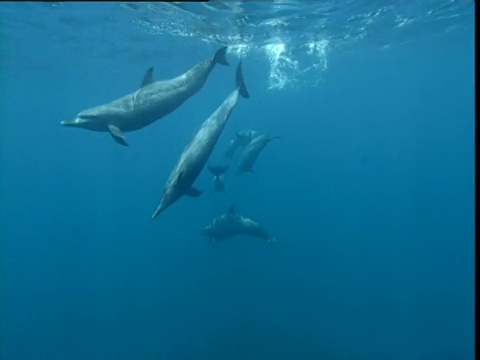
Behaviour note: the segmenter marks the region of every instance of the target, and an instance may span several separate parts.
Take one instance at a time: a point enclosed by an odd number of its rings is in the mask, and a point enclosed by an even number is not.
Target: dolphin
[[[244,150],[240,159],[237,176],[247,172],[253,173],[252,168],[261,152],[268,144],[271,140],[281,138],[277,136],[272,136],[263,134],[256,137],[248,143]]]
[[[240,131],[236,134],[236,138],[230,140],[227,150],[225,152],[225,156],[228,158],[232,158],[237,148],[245,146],[255,137],[259,134],[256,131],[248,129],[249,130],[244,130]]]
[[[233,237],[241,235],[246,235],[267,240],[267,242],[276,242],[276,239],[272,237],[255,221],[249,218],[243,216],[236,213],[235,209],[235,205],[231,205],[228,212],[216,218],[202,230],[201,234],[209,237],[214,241],[221,241]]]
[[[218,166],[207,165],[208,170],[213,174],[214,178],[213,182],[214,186],[214,191],[217,192],[225,192],[225,185],[223,177],[223,175],[227,170],[229,166],[228,165],[220,166],[216,165]]]
[[[153,219],[184,195],[195,197],[199,196],[203,193],[192,185],[203,169],[211,154],[238,100],[239,94],[246,99],[250,97],[244,83],[241,62],[237,65],[236,78],[236,87],[224,101],[207,120],[206,119],[183,151],[176,165],[170,174],[164,187],[160,202],[151,219]]]
[[[198,64],[179,76],[168,80],[154,81],[152,67],[147,70],[142,81],[139,89],[133,92],[108,103],[84,110],[78,113],[75,119],[60,122],[65,126],[82,128],[94,131],[109,132],[115,141],[124,146],[128,146],[123,133],[139,130],[174,111],[187,100],[198,92],[205,84],[212,70],[216,64],[229,65],[225,57],[227,47],[223,47],[217,51],[213,57]]]

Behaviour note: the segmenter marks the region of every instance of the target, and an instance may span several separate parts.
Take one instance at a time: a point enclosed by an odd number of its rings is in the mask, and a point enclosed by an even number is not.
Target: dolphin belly
[[[124,132],[132,132],[144,128],[167,115],[171,113],[183,104],[190,96],[185,96],[185,94],[165,89],[154,89],[147,91],[140,90],[135,93],[127,95],[108,104],[109,107],[119,110],[111,114],[106,113],[104,122],[110,123],[116,125]]]

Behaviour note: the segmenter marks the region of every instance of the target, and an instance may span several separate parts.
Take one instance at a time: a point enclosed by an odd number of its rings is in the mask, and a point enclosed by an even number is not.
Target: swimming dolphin
[[[214,187],[214,191],[219,192],[225,192],[225,183],[223,177],[223,175],[227,170],[229,166],[228,165],[222,166],[217,166],[207,165],[208,170],[214,175],[214,179],[213,181]]]
[[[250,98],[245,86],[242,73],[241,62],[238,65],[236,73],[236,88],[231,93],[210,117],[203,123],[181,155],[175,167],[169,176],[164,188],[160,203],[152,216],[153,219],[184,195],[198,197],[203,193],[192,185],[203,169],[211,154],[238,99],[239,94],[246,98]]]
[[[228,212],[216,218],[202,230],[201,234],[209,237],[214,241],[221,241],[233,237],[241,235],[246,235],[267,240],[267,242],[274,242],[277,240],[270,236],[256,221],[238,214],[235,211],[235,205],[231,205]]]
[[[256,137],[246,146],[241,156],[237,173],[237,176],[247,172],[253,173],[252,168],[261,152],[267,145],[271,140],[281,138],[277,136],[272,136],[263,134]]]
[[[147,126],[177,109],[181,105],[200,90],[206,82],[212,70],[216,64],[229,65],[225,58],[227,47],[222,47],[215,54],[213,58],[204,61],[196,65],[178,77],[169,80],[153,81],[153,67],[148,69],[138,90],[108,103],[84,110],[78,113],[75,119],[60,122],[63,126],[78,127],[94,131],[109,132],[115,141],[124,146],[128,146],[123,133],[138,130]]]
[[[230,140],[229,145],[226,151],[225,152],[225,156],[228,158],[232,158],[235,152],[239,147],[246,146],[252,139],[258,135],[257,131],[251,130],[241,130],[243,131],[239,131],[236,135],[236,138]]]

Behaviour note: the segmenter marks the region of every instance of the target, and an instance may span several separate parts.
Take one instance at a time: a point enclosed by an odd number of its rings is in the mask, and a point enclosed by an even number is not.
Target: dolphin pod
[[[181,197],[185,195],[196,197],[200,196],[203,192],[195,188],[193,184],[203,169],[211,154],[238,100],[239,94],[245,98],[250,98],[245,85],[240,61],[237,67],[236,76],[236,87],[224,101],[200,127],[182,153],[176,165],[170,174],[164,187],[160,202],[152,216],[152,220],[174,203]]]
[[[152,67],[147,70],[137,90],[107,103],[80,111],[73,120],[60,121],[63,126],[76,127],[99,132],[108,132],[116,142],[124,146],[128,146],[124,133],[131,132],[144,128],[174,111],[203,88],[216,64],[229,65],[225,57],[227,47],[222,47],[210,58],[199,63],[180,75],[172,79],[155,81],[153,76],[154,68]],[[199,197],[203,192],[195,187],[194,183],[205,167],[237,103],[239,97],[250,98],[244,81],[241,62],[239,62],[236,71],[236,86],[219,107],[205,120],[184,149],[164,184],[159,203],[151,216],[153,220],[184,196]],[[240,235],[247,235],[273,242],[277,240],[272,237],[256,221],[235,213],[235,207],[233,204],[226,213],[214,219],[201,233],[217,241]],[[243,148],[238,168],[237,176],[246,172],[253,172],[252,168],[261,152],[269,142],[278,136],[260,135],[256,131],[249,129],[239,131],[234,139],[230,140],[228,149],[224,152],[225,158],[232,158],[239,148]],[[207,169],[214,175],[214,191],[225,192],[225,185],[223,177],[230,165],[208,165]]]
[[[124,146],[128,146],[124,133],[138,130],[151,124],[174,111],[203,87],[216,64],[229,65],[225,57],[227,47],[221,47],[212,58],[203,61],[179,76],[169,80],[153,81],[153,67],[149,68],[146,72],[138,90],[105,104],[90,108],[79,112],[73,120],[62,121],[61,124],[65,126],[82,128],[94,131],[109,132],[115,141]]]

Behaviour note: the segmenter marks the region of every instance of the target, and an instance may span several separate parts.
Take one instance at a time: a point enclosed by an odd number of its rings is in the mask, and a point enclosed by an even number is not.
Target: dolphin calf
[[[243,147],[247,145],[252,139],[258,135],[257,131],[252,130],[248,129],[250,130],[243,130],[238,132],[236,136],[236,138],[230,140],[227,150],[225,151],[225,155],[228,159],[233,157],[235,152],[239,147]]]
[[[78,127],[94,131],[109,132],[115,141],[124,146],[128,146],[123,133],[138,130],[149,125],[172,112],[200,90],[206,82],[212,70],[216,64],[229,65],[225,58],[227,47],[223,47],[217,51],[213,57],[196,65],[181,75],[172,79],[159,81],[153,81],[153,67],[149,68],[146,72],[138,90],[108,103],[84,110],[78,113],[75,119],[60,122],[63,126]]]
[[[214,241],[221,241],[233,237],[241,235],[247,235],[258,238],[267,240],[267,242],[274,242],[277,240],[272,237],[255,221],[249,218],[243,216],[236,213],[235,209],[235,205],[231,205],[228,212],[216,218],[202,230],[201,234],[209,237]]]
[[[216,166],[208,165],[207,167],[209,171],[213,174],[214,178],[213,183],[215,192],[225,192],[225,183],[223,177],[223,175],[227,170],[229,166],[228,165],[222,166]]]
[[[224,101],[206,121],[200,127],[184,150],[172,172],[170,174],[164,187],[160,202],[151,219],[153,219],[184,195],[196,197],[201,195],[202,191],[196,189],[193,184],[203,169],[211,154],[238,100],[239,94],[245,98],[250,98],[245,86],[242,73],[241,62],[237,65],[236,78],[236,87]]]
[[[261,152],[268,144],[272,140],[281,138],[277,136],[272,136],[263,134],[256,137],[248,143],[244,150],[240,159],[237,175],[238,176],[247,172],[253,173],[252,168]]]

